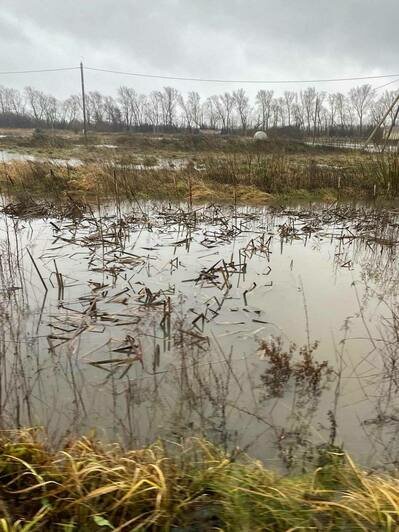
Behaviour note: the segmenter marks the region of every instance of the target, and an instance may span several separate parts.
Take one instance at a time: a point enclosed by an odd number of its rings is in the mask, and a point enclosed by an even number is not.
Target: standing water
[[[1,314],[0,398],[2,427],[43,425],[56,441],[68,435],[83,434],[94,428],[100,438],[122,441],[128,445],[142,445],[160,437],[177,440],[198,433],[228,448],[238,446],[274,466],[313,459],[325,446],[341,446],[364,464],[386,465],[397,460],[399,415],[395,406],[399,390],[397,297],[399,225],[398,213],[362,207],[317,205],[310,208],[270,208],[203,206],[191,208],[177,204],[146,202],[139,204],[108,204],[69,213],[69,216],[25,217],[6,206],[1,218]]]

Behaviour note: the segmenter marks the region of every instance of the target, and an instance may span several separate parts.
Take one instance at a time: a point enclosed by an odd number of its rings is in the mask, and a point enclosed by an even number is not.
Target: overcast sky
[[[192,77],[243,79],[301,79],[342,77],[399,73],[399,0],[0,0],[0,71],[77,66],[82,59],[87,66],[134,72]],[[86,72],[87,89],[113,94],[121,83],[133,86],[139,91],[148,92],[168,84],[183,91],[196,90],[204,95],[235,89],[238,85],[167,81],[137,78],[101,73]],[[29,85],[62,97],[79,90],[79,71],[55,73],[0,75],[0,84],[20,88]],[[323,90],[346,90],[348,83],[320,85]],[[301,86],[273,86],[276,93]],[[258,89],[270,86],[244,86],[252,94]],[[383,85],[384,79],[372,82],[376,86]],[[388,87],[399,87],[399,82]]]

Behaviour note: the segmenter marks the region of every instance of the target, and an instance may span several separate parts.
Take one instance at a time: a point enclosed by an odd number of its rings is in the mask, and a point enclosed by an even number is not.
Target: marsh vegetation
[[[28,521],[39,530],[56,521],[71,530],[122,529],[191,529],[187,509],[206,530],[308,527],[339,529],[396,529],[398,493],[395,476],[398,460],[399,329],[398,280],[399,212],[395,204],[399,183],[398,155],[349,153],[297,144],[231,144],[228,148],[186,149],[179,138],[177,149],[144,147],[144,137],[139,137],[140,149],[95,148],[63,146],[49,157],[32,149],[28,155],[34,160],[5,160],[1,166],[2,204],[0,218],[0,397],[3,458],[3,529],[21,531]],[[351,463],[346,452],[363,468],[380,471],[369,477]],[[42,431],[26,431],[23,427],[42,427]],[[372,506],[364,501],[374,492]],[[247,453],[262,464],[249,461]]]

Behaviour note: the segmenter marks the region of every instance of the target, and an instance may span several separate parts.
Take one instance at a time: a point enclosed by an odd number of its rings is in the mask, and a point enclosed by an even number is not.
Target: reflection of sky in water
[[[55,437],[96,428],[99,435],[111,439],[120,438],[129,444],[144,443],[159,435],[174,437],[199,432],[227,444],[249,445],[250,454],[272,461],[277,457],[276,438],[283,446],[301,438],[302,448],[310,441],[319,444],[328,440],[329,428],[328,411],[335,411],[338,428],[337,442],[344,441],[346,449],[363,461],[383,459],[382,446],[365,433],[374,430],[374,425],[361,426],[359,421],[375,418],[381,379],[381,341],[374,349],[369,337],[380,338],[380,316],[390,315],[386,306],[373,290],[391,302],[397,276],[396,248],[359,240],[334,238],[362,230],[347,218],[322,227],[313,235],[279,238],[280,225],[291,222],[286,215],[273,215],[269,210],[242,209],[235,220],[229,210],[198,212],[196,226],[188,230],[167,207],[148,203],[143,205],[147,222],[136,220],[124,228],[113,226],[116,211],[112,206],[101,210],[102,222],[88,219],[78,223],[54,221],[59,230],[48,221],[3,219],[1,225],[2,255],[2,352],[6,353],[7,364],[2,363],[2,398],[4,424],[47,425]],[[291,388],[282,399],[263,400],[260,376],[268,366],[257,354],[258,340],[275,335],[302,346],[307,343],[307,321],[311,341],[321,341],[315,356],[319,361],[327,360],[341,375],[323,392],[315,410],[310,398],[301,409],[292,410],[295,398]],[[201,273],[224,259],[231,289],[196,280]],[[114,350],[125,347],[127,335],[132,337],[143,357],[130,365],[104,362],[113,359],[124,360],[130,353]],[[171,298],[171,338],[160,325],[163,314],[163,301]],[[24,248],[28,246],[49,289],[46,297],[37,273]],[[274,235],[266,253],[259,249],[261,234]],[[58,298],[56,271],[61,272],[65,286],[61,302]],[[227,280],[219,270],[215,281],[221,285]],[[310,221],[294,219],[298,230]],[[392,236],[396,227],[389,226],[384,237]],[[202,312],[207,319],[191,324]],[[242,266],[245,248],[247,266],[244,274]],[[250,253],[251,238],[258,250]],[[13,250],[12,262],[8,260],[7,249]],[[125,205],[122,210],[127,216],[132,210]],[[115,245],[115,231],[119,232],[119,245]],[[137,206],[133,206],[138,217],[143,218]],[[95,244],[102,235],[104,246]]]
[[[42,157],[21,152],[16,152],[8,150],[4,150],[0,149],[0,160],[2,163],[6,163],[14,161],[27,161],[50,162],[56,164],[72,166],[78,166],[82,162],[76,158],[72,158],[66,159]]]

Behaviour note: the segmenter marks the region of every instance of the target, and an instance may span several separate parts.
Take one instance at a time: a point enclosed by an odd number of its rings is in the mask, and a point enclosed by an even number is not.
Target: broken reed
[[[327,190],[338,196],[342,192],[354,196],[372,197],[379,196],[396,198],[399,194],[399,156],[395,154],[365,154],[355,159],[348,158],[343,164],[342,157],[335,162],[334,155],[330,155],[325,164],[325,158],[299,158],[285,154],[278,153],[267,155],[263,154],[204,156],[196,166],[190,161],[182,168],[136,168],[132,165],[105,160],[73,167],[60,165],[50,162],[15,162],[2,165],[0,169],[1,192],[56,193],[96,194],[111,196],[117,195],[118,199],[144,197],[162,197],[184,199],[191,205],[194,200],[209,199],[251,201],[251,191],[254,201],[267,200],[266,194],[279,195],[302,191],[313,193]]]
[[[190,439],[178,446],[159,442],[146,448],[125,451],[117,445],[106,445],[91,439],[70,440],[60,452],[49,448],[40,432],[30,429],[16,432],[3,432],[0,438],[1,479],[0,496],[0,531],[41,530],[169,530],[174,529],[239,531],[244,530],[396,530],[399,523],[399,482],[395,476],[366,472],[356,467],[349,458],[335,448],[327,449],[319,456],[319,468],[296,477],[278,475],[237,451],[230,455],[200,439]]]

